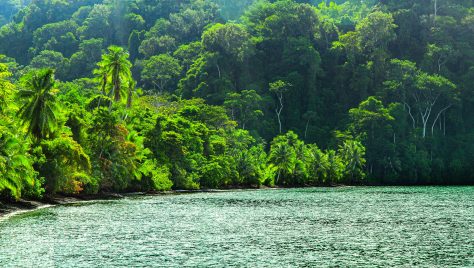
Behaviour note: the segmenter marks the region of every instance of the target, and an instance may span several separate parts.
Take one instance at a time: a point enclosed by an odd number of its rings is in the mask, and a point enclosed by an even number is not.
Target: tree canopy
[[[155,191],[183,189],[274,186],[296,186],[344,184],[469,184],[474,182],[471,156],[474,152],[474,2],[443,0],[435,3],[406,0],[401,1],[217,0],[130,0],[25,1],[4,0],[0,7],[0,196],[12,198],[28,197],[38,198],[47,193],[82,194],[106,191]]]

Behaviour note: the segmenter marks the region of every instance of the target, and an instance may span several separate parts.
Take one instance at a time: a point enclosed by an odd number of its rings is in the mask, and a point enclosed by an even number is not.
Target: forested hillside
[[[40,198],[45,194],[93,194],[98,192],[146,191],[210,188],[349,184],[474,184],[474,2],[470,0],[385,0],[381,1],[227,0],[5,0],[0,3],[0,124],[0,191],[3,198]]]

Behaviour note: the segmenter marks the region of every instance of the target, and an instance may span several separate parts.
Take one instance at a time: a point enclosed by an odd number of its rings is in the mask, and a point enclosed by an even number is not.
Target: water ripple
[[[115,201],[95,202],[47,208],[14,216],[0,223],[0,267],[257,267],[474,267],[474,187],[345,187],[330,188],[245,191],[168,196],[136,197]]]

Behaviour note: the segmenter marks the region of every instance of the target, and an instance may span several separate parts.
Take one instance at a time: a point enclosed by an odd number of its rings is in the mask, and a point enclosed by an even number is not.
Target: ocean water
[[[100,201],[46,208],[13,216],[0,221],[0,267],[474,267],[474,187],[343,187],[339,188],[320,188],[236,191],[158,196],[134,197],[111,201]]]

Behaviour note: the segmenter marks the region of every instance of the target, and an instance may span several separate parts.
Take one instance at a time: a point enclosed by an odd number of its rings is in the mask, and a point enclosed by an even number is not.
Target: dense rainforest
[[[151,191],[182,189],[350,184],[473,184],[474,178],[474,2],[470,0],[295,1],[290,0],[1,0],[0,5],[0,183],[0,199],[36,198],[55,193],[73,195],[103,192]]]

